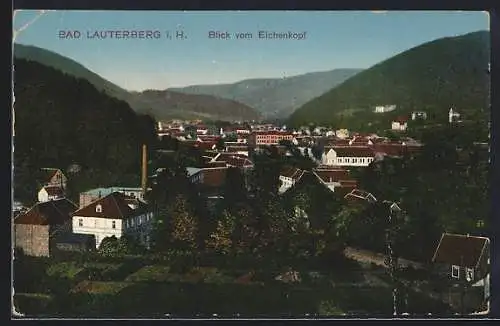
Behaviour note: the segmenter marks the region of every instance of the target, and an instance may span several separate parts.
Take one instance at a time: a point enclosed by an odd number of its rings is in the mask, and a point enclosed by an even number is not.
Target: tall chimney
[[[147,187],[147,148],[145,144],[143,144],[142,149],[142,169],[141,184],[143,195],[146,193]]]

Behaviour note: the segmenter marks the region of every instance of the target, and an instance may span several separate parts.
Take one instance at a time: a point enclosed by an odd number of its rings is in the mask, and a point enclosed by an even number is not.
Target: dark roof
[[[93,202],[86,206],[78,210],[73,213],[74,216],[91,217],[118,219],[124,219],[138,214],[140,210],[145,210],[146,206],[140,203],[136,200],[119,192],[114,192]],[[96,205],[101,205],[103,211],[99,212],[96,212]],[[139,205],[137,209],[130,208],[129,204],[134,204]]]
[[[345,195],[345,198],[349,200],[361,200],[369,202],[375,202],[376,200],[376,198],[370,193],[366,191],[359,189],[353,189],[352,191]]]
[[[63,172],[59,169],[55,168],[42,168],[40,173],[40,177],[45,180],[47,181],[51,181],[49,180],[54,177],[55,174],[59,171]]]
[[[439,263],[443,263],[465,267],[473,268],[477,267],[489,244],[489,239],[484,237],[471,236],[467,235],[451,234],[444,233],[442,236],[432,260],[434,262]]]
[[[370,147],[364,146],[347,146],[345,147],[334,147],[332,148],[336,153],[338,157],[374,157],[374,152]]]
[[[349,171],[345,169],[338,168],[336,169],[315,169],[315,173],[325,182],[337,182],[342,179],[348,179],[349,175]]]
[[[281,171],[280,175],[284,177],[291,178],[295,180],[299,179],[302,175],[304,171],[300,169],[293,167],[286,167]]]
[[[62,188],[57,186],[46,186],[42,188],[45,189],[49,196],[63,196],[64,194],[64,192]]]
[[[206,168],[199,172],[203,174],[203,184],[204,186],[213,187],[221,187],[225,182],[228,168],[226,167],[220,167],[218,168]]]
[[[408,118],[403,116],[400,116],[393,120],[395,122],[399,122],[397,123],[403,124],[407,122],[408,120]]]
[[[225,162],[228,166],[241,167],[248,167],[253,166],[253,161],[249,160],[247,156],[242,154],[228,153],[220,153],[220,155],[216,158],[215,162]]]
[[[35,205],[25,213],[17,216],[14,221],[17,224],[44,225],[61,225],[72,219],[71,215],[78,207],[68,199],[63,198],[63,199],[54,200],[46,202],[38,203]]]

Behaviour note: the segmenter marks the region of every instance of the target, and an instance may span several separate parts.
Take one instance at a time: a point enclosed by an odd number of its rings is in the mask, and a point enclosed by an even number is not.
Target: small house
[[[397,131],[406,131],[407,127],[407,119],[404,117],[399,117],[394,120],[393,120],[391,125],[391,129]]]
[[[53,252],[55,242],[60,235],[71,233],[71,214],[77,209],[76,205],[65,198],[38,203],[26,212],[19,215],[14,218],[14,246],[23,250],[26,255],[33,256],[50,256]]]
[[[72,218],[73,233],[80,234],[94,235],[97,249],[104,238],[114,236],[119,238],[125,234],[132,236],[140,243],[148,247],[150,243],[150,235],[152,228],[153,214],[148,208],[146,204],[140,200],[126,195],[120,192],[116,191],[91,203],[88,205],[79,209],[73,213]]]
[[[38,193],[38,202],[47,202],[47,201],[59,199],[64,198],[64,189],[58,186],[44,186]]]

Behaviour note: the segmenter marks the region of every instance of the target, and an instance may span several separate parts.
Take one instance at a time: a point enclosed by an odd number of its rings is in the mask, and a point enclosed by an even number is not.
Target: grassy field
[[[15,304],[18,311],[31,315],[70,317],[160,317],[165,315],[190,317],[220,315],[234,318],[238,313],[240,317],[301,317],[315,315],[363,314],[390,315],[392,311],[391,287],[375,275],[381,270],[363,269],[355,264],[343,268],[332,266],[329,270],[325,269],[311,273],[303,267],[298,269],[301,281],[297,283],[285,283],[275,280],[276,276],[284,272],[284,268],[216,268],[212,266],[182,266],[175,264],[146,262],[139,259],[129,259],[118,262],[45,261],[28,267],[45,268],[44,273],[36,273],[40,281],[18,285],[24,290],[15,296]],[[444,308],[422,295],[411,293],[407,301],[410,310],[417,313],[436,311]]]

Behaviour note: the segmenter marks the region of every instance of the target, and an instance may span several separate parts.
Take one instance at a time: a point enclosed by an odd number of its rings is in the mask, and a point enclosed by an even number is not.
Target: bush
[[[341,309],[337,307],[337,306],[334,302],[330,301],[321,301],[319,305],[318,310],[319,315],[323,317],[332,316],[336,316],[343,315],[344,313]]]

